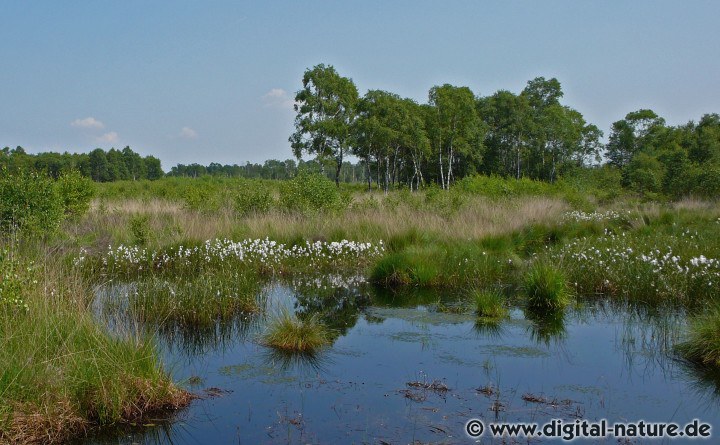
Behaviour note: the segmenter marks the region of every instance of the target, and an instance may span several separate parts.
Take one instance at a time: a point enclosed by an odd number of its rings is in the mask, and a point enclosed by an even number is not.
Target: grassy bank
[[[159,361],[153,341],[132,331],[111,335],[93,317],[88,308],[92,291],[82,277],[69,270],[47,250],[40,248],[20,250],[13,246],[3,246],[0,258],[3,275],[0,308],[0,443],[60,443],[73,436],[85,434],[98,426],[136,421],[150,414],[179,408],[189,403],[190,395],[175,386]]]

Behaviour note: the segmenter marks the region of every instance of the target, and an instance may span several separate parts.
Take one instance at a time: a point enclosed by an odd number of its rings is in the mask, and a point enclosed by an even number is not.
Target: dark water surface
[[[555,418],[620,421],[688,422],[695,418],[720,426],[716,380],[691,369],[674,358],[671,347],[684,329],[685,319],[680,310],[650,310],[595,300],[577,304],[560,319],[537,319],[517,308],[500,324],[480,324],[470,312],[452,313],[464,303],[461,296],[434,293],[382,294],[366,285],[317,288],[306,283],[297,286],[276,284],[268,288],[264,297],[270,314],[284,306],[298,312],[317,312],[339,334],[332,346],[315,357],[280,356],[256,341],[266,321],[259,317],[242,319],[207,332],[186,332],[175,330],[160,335],[164,357],[175,378],[203,397],[175,417],[172,422],[153,422],[152,426],[107,437],[90,439],[84,443],[243,444],[322,444],[495,443],[486,435],[481,439],[469,439],[463,431],[467,419],[545,422]],[[653,443],[688,443],[686,439]],[[600,443],[618,443],[617,439],[603,439]]]

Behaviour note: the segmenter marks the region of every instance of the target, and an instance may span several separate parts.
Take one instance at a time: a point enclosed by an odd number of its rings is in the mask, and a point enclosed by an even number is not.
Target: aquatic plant
[[[175,272],[220,269],[228,263],[240,264],[257,268],[280,271],[282,266],[295,265],[314,270],[342,266],[355,266],[381,254],[385,250],[382,241],[375,244],[344,240],[338,242],[308,241],[300,244],[288,245],[266,238],[264,239],[247,239],[240,241],[221,239],[208,240],[201,244],[192,246],[181,245],[158,250],[151,250],[138,246],[109,246],[106,254],[102,259],[102,267],[107,272],[116,275],[133,275],[166,271]]]
[[[370,274],[370,281],[385,286],[397,286],[440,287],[483,286],[492,285],[509,278],[519,261],[514,254],[506,252],[491,254],[483,250],[482,245],[464,243],[447,242],[403,247],[401,251],[389,253],[376,262]]]
[[[527,299],[527,305],[529,309],[539,311],[556,311],[561,310],[569,303],[571,292],[564,273],[558,268],[550,264],[540,261],[533,264],[526,276],[523,285],[523,289]]]
[[[504,304],[504,295],[497,289],[484,290],[476,290],[472,292],[472,296],[475,307],[475,312],[478,316],[478,317],[490,319],[501,319],[508,315],[508,311]]]
[[[130,289],[128,296],[129,310],[131,315],[142,321],[187,327],[214,326],[217,321],[227,321],[240,314],[251,314],[261,310],[258,299],[264,281],[255,274],[244,271],[223,271],[223,273],[212,272],[177,280],[152,277],[136,282]]]
[[[720,296],[720,246],[709,222],[705,224],[700,220],[698,230],[672,224],[666,228],[655,228],[650,231],[607,233],[601,236],[577,239],[547,253],[546,261],[562,263],[569,280],[578,292],[585,294],[599,293],[649,302],[664,299],[679,303],[693,303]]]
[[[690,323],[686,340],[676,346],[679,353],[689,361],[699,364],[714,367],[720,367],[720,305],[716,305],[706,312],[693,318]]]
[[[286,351],[290,351],[308,353],[314,352],[326,346],[330,343],[331,336],[329,331],[319,320],[316,316],[309,316],[301,319],[291,313],[287,310],[283,310],[271,319],[266,330],[261,337],[261,343],[267,346]]]

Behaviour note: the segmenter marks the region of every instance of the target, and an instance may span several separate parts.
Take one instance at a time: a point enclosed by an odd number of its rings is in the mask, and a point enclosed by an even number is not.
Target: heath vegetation
[[[720,209],[716,201],[720,188],[720,119],[717,114],[703,115],[699,121],[673,127],[649,109],[632,112],[613,124],[606,145],[600,143],[602,131],[561,102],[563,92],[557,79],[535,78],[519,94],[501,90],[489,96],[475,96],[469,88],[447,85],[431,87],[425,105],[378,89],[361,96],[351,79],[341,76],[331,66],[319,65],[308,70],[295,99],[297,116],[290,142],[295,156],[312,155],[312,161],[268,161],[261,165],[178,165],[165,175],[157,158],[141,156],[129,149],[95,150],[88,154],[28,154],[21,148],[0,150],[0,442],[60,442],[103,425],[133,422],[153,412],[178,409],[192,397],[171,380],[151,334],[158,332],[207,332],[238,317],[252,315],[267,322],[259,343],[283,351],[313,353],[331,345],[367,302],[362,295],[298,294],[303,308],[267,318],[264,292],[269,283],[321,279],[335,284],[313,287],[335,289],[366,281],[382,290],[435,288],[463,296],[462,304],[436,306],[443,312],[476,312],[478,330],[494,331],[508,313],[508,299],[520,300],[533,337],[546,343],[564,330],[564,313],[574,298],[608,299],[682,308],[693,317],[676,352],[705,367],[719,367],[718,329],[720,312],[714,308],[720,294]],[[109,327],[104,316],[114,309],[133,322]],[[123,291],[102,293],[108,283]]]

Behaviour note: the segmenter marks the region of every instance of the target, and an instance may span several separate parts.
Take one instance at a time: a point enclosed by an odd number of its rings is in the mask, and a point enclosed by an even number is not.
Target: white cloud
[[[183,127],[180,131],[179,136],[183,138],[189,139],[193,139],[197,138],[198,135],[196,131],[189,127]]]
[[[269,108],[286,108],[292,109],[295,102],[285,90],[280,88],[271,88],[267,93],[262,96],[264,107]]]
[[[105,126],[102,122],[98,120],[93,117],[87,117],[83,119],[76,119],[69,124],[74,127],[85,128],[92,128],[101,129],[105,127]]]
[[[119,136],[117,132],[112,131],[107,133],[106,133],[99,137],[95,138],[96,143],[114,143],[118,141],[119,140]]]
[[[287,97],[287,93],[284,89],[278,88],[274,88],[264,95],[265,98],[285,98]]]

